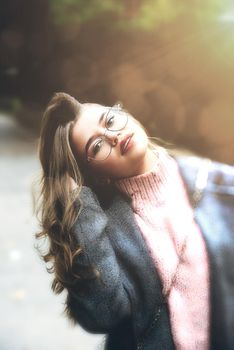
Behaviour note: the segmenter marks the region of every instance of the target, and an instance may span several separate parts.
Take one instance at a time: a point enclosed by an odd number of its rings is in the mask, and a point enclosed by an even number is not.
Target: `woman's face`
[[[124,111],[96,104],[85,103],[81,105],[81,111],[78,119],[75,123],[71,133],[71,138],[72,148],[78,158],[88,166],[91,171],[106,178],[110,178],[114,179],[128,177],[140,174],[146,171],[149,161],[151,152],[148,147],[148,139],[145,131],[131,115]]]

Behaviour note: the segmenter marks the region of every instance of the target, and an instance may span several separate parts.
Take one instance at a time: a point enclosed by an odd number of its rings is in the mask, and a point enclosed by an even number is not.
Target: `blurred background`
[[[56,298],[50,291],[50,279],[34,248],[34,234],[37,230],[37,223],[32,211],[31,189],[39,170],[36,151],[41,117],[46,104],[54,92],[66,91],[82,102],[94,102],[111,105],[118,101],[147,127],[151,135],[175,144],[177,149],[211,158],[218,161],[234,164],[234,0],[1,0],[0,19],[0,211],[2,219],[0,253],[2,286],[1,291],[0,350],[53,349],[102,349],[103,336],[90,336],[78,327],[72,328],[62,314],[65,294]]]

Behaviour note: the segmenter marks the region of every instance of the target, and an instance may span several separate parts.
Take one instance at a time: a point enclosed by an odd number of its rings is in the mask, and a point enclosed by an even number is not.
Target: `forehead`
[[[88,103],[86,104],[82,104],[80,112],[78,119],[75,123],[73,128],[71,138],[72,136],[72,142],[75,149],[78,153],[79,154],[83,154],[84,150],[84,148],[88,140],[97,130],[98,124],[100,117],[103,113],[107,111],[107,107],[98,104],[94,104]]]

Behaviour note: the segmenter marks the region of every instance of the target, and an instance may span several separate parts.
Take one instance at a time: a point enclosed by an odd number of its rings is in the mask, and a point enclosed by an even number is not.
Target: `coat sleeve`
[[[90,280],[87,284],[84,292],[80,293],[79,288],[68,289],[68,294],[66,304],[66,310],[70,319],[79,323],[85,330],[95,333],[106,333],[115,326],[122,320],[130,315],[130,304],[128,296],[122,280],[118,263],[112,246],[108,236],[110,229],[107,216],[101,207],[96,197],[90,188],[83,186],[80,198],[83,205],[77,220],[74,225],[74,233],[84,252],[76,260],[77,267],[92,266],[96,267],[101,276]]]

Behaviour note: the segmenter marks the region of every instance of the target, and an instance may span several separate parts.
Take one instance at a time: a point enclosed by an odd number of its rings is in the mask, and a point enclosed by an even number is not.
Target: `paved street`
[[[32,211],[31,184],[38,173],[39,167],[36,155],[36,140],[30,136],[8,116],[0,115],[0,215],[1,219],[0,238],[0,271],[1,275],[0,304],[0,350],[93,350],[102,349],[103,336],[96,336],[86,333],[78,326],[72,327],[62,314],[65,295],[55,296],[50,289],[51,276],[47,272],[34,247],[34,234],[37,230],[37,223]]]

